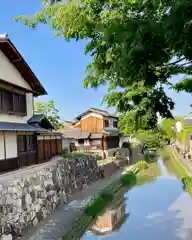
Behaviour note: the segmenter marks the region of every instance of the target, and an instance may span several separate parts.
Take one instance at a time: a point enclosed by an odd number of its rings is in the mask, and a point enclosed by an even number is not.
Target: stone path
[[[76,193],[69,197],[69,204],[58,207],[56,211],[50,215],[47,219],[39,223],[37,227],[26,230],[23,235],[22,240],[57,240],[62,239],[62,235],[63,236],[69,231],[71,226],[76,218],[81,215],[85,206],[90,198],[98,195],[101,190],[116,181],[120,178],[121,172],[119,171],[109,177],[101,180],[100,180],[88,186],[88,187],[77,193]]]

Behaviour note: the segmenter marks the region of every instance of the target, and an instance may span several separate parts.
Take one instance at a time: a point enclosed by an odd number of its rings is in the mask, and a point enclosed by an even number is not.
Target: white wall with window
[[[113,118],[105,118],[104,121],[104,128],[117,128],[118,127],[118,123],[117,119]]]
[[[32,93],[22,94],[13,93],[12,91],[7,91],[6,95],[4,92],[6,91],[0,87],[0,113],[0,121],[6,122],[25,123],[33,116],[33,95]]]

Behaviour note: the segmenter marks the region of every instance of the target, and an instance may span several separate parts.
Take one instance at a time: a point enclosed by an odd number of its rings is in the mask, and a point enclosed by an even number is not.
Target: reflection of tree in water
[[[98,216],[94,224],[90,227],[88,232],[93,235],[100,236],[104,236],[109,235],[113,232],[115,231],[119,231],[121,227],[126,221],[129,216],[129,214],[125,214],[125,203],[124,192],[121,192],[120,195],[115,198],[111,204],[104,212],[101,216]]]
[[[180,165],[179,168],[176,164],[176,161],[174,164],[174,161],[169,157],[164,157],[164,160],[163,160],[165,167],[166,165],[167,171],[168,171],[170,175],[175,176],[179,179],[182,177],[182,173]]]
[[[161,176],[161,171],[159,165],[156,163],[151,163],[149,168],[147,169],[141,170],[137,176],[137,185],[142,185],[148,183],[150,183],[154,181],[160,176]]]

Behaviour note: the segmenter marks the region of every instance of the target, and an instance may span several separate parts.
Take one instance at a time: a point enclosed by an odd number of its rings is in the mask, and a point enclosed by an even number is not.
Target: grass
[[[163,151],[165,151],[164,155],[165,157],[169,157],[172,162],[174,166],[176,171],[180,178],[182,178],[190,175],[186,168],[179,162],[176,150],[172,148],[168,147]]]

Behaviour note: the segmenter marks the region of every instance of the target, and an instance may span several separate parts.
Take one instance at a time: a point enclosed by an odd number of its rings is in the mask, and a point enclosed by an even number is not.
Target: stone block
[[[11,234],[7,235],[2,235],[0,239],[3,240],[12,240],[13,238]]]
[[[30,194],[26,194],[25,199],[26,208],[27,207],[29,207],[32,203],[32,198]]]

